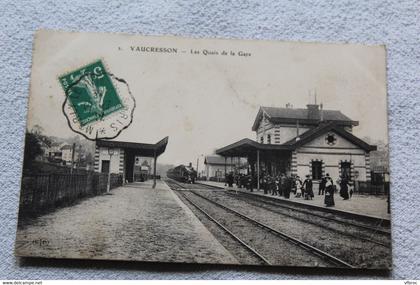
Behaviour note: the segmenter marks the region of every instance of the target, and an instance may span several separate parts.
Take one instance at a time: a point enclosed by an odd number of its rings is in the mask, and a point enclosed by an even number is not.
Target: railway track
[[[233,196],[238,197],[245,201],[258,201],[265,204],[278,207],[300,213],[305,214],[327,221],[334,222],[334,223],[356,228],[371,232],[373,234],[380,234],[389,237],[391,233],[387,230],[381,228],[377,226],[371,226],[353,222],[348,220],[338,219],[335,217],[331,217],[300,208],[286,205],[280,202],[270,201],[266,198],[251,194],[248,193],[238,192],[234,194],[230,191],[226,192]],[[220,188],[214,186],[203,184],[193,184],[195,185],[199,185],[200,188],[209,189],[220,190]],[[389,247],[390,245],[379,242],[375,242],[379,245]],[[196,190],[198,187],[197,186],[193,187],[188,186],[188,190]],[[274,210],[261,206],[262,207],[268,210],[272,211]],[[296,218],[291,215],[284,214],[292,218]],[[176,187],[187,188],[181,185]],[[273,211],[279,214],[283,214],[279,212]],[[175,184],[179,182],[174,181]]]
[[[199,211],[203,214],[210,220],[213,222],[220,228],[230,236],[237,242],[241,245],[245,247],[248,251],[262,262],[262,264],[271,265],[273,264],[270,261],[257,251],[251,246],[244,241],[238,236],[224,226],[208,213],[203,209],[195,203],[184,194],[182,193],[179,194]]]
[[[353,234],[345,231],[339,230],[331,226],[321,222],[321,223],[312,220],[313,217],[326,220],[332,222],[339,224],[343,224],[346,226],[356,227],[365,230],[369,230],[370,234],[372,235],[377,232],[376,230],[371,228],[352,223],[338,220],[320,215],[310,212],[306,211],[302,211],[291,207],[285,207],[276,203],[270,203],[269,201],[253,199],[255,195],[252,197],[245,196],[229,193],[227,194],[231,196],[241,200],[249,204],[283,216],[291,218],[305,223],[315,225],[342,235],[343,235],[361,240],[365,242],[373,243],[387,248],[391,247],[390,243],[384,243],[384,242],[372,239],[372,237],[365,237],[358,235]],[[284,209],[302,213],[308,216],[308,218],[304,218],[295,216],[284,212]],[[266,206],[267,205],[278,207],[275,209]],[[389,233],[383,232],[379,232],[385,235],[389,235]]]
[[[265,232],[265,234],[269,233],[283,240],[302,249],[309,254],[321,259],[328,264],[343,268],[354,268],[354,266],[328,253],[308,244],[285,233],[277,230],[250,217],[242,214],[230,208],[225,206],[195,192],[190,190],[191,191],[177,191],[180,195],[198,210],[215,223],[226,232],[235,239],[266,264],[270,265],[274,263],[269,261],[269,258],[265,256],[252,246],[244,241],[225,226],[222,225],[222,223],[212,216],[195,202],[190,199],[186,193],[187,192],[205,201],[238,217],[243,221],[253,224]],[[168,181],[174,190],[188,190],[176,181]]]
[[[182,182],[179,182],[173,179],[169,178],[165,180],[167,183],[172,185],[177,189],[173,189],[176,190],[178,189],[183,190],[209,190],[207,189],[222,191],[226,191],[222,188],[221,188],[209,185],[198,183],[191,184]]]
[[[238,194],[235,194],[235,197],[243,197],[248,200],[252,200],[256,201],[257,200],[263,203],[274,206],[279,207],[290,210],[320,218],[324,220],[330,221],[341,224],[358,228],[370,231],[376,234],[377,233],[388,236],[390,236],[390,231],[382,229],[378,227],[374,227],[346,220],[337,219],[336,217],[330,217],[313,212],[315,211],[310,211],[296,207],[289,206],[279,202],[270,201],[266,198],[256,195],[242,192],[238,192]],[[234,193],[229,193],[232,194]]]
[[[344,261],[328,253],[308,244],[285,233],[277,230],[248,216],[245,215],[238,212],[237,211],[223,205],[195,192],[189,192],[217,206],[218,207],[230,212],[241,218],[250,222],[267,231],[272,233],[277,236],[295,245],[300,247],[309,252],[321,258],[327,262],[335,265],[339,267],[350,268],[355,268],[355,267]]]
[[[358,223],[353,222],[348,220],[348,218],[339,219],[338,220],[336,216],[332,217],[325,215],[325,213],[321,214],[316,213],[313,211],[303,209],[296,207],[286,205],[280,201],[270,201],[269,197],[261,196],[244,192],[235,192],[235,197],[241,196],[248,200],[256,201],[257,200],[263,203],[275,206],[279,206],[286,209],[301,213],[306,214],[326,220],[341,224],[358,228],[387,236],[390,236],[390,231],[380,227],[380,224],[374,225],[369,225]],[[206,189],[221,190],[220,187],[204,184],[198,183],[192,185],[200,185],[198,186],[189,186],[188,189],[193,190],[199,190],[200,187]],[[233,190],[228,190],[227,193],[233,194]],[[191,185],[190,183],[186,185]]]

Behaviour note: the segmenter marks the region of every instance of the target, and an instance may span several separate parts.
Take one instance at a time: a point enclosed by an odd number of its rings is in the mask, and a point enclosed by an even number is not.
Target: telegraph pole
[[[199,157],[197,157],[196,166],[197,177],[198,179],[199,172],[198,171]]]
[[[73,143],[72,146],[72,154],[71,163],[71,167],[70,174],[73,174],[74,161],[75,153],[75,143]]]

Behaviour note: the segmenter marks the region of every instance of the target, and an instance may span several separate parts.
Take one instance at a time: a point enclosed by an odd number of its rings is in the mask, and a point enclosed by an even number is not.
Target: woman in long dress
[[[284,196],[287,200],[288,199],[290,198],[290,194],[292,186],[292,178],[290,177],[286,177],[284,192]]]
[[[295,181],[296,189],[295,197],[300,198],[302,195],[302,181],[301,181],[299,176],[297,176]]]
[[[340,196],[343,197],[343,200],[348,200],[349,198],[348,185],[348,181],[347,177],[343,177],[340,182]]]
[[[326,175],[326,183],[325,187],[326,187],[325,191],[324,202],[327,207],[335,206],[334,197],[334,189],[333,180],[329,176],[328,172]]]

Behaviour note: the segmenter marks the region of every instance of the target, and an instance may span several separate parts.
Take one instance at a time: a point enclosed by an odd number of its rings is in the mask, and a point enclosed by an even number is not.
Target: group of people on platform
[[[302,198],[306,200],[312,200],[314,197],[313,186],[313,182],[310,175],[306,175],[306,179],[302,181],[298,175],[294,176],[288,176],[282,172],[280,175],[270,175],[262,172],[259,185],[266,195],[268,194],[282,196],[289,199],[292,192],[296,198]],[[320,179],[318,195],[324,195],[324,204],[328,207],[335,206],[334,194],[337,190],[337,188],[329,174],[328,173]],[[237,174],[230,173],[226,175],[226,183],[232,188],[234,183],[240,188],[244,187],[252,192],[256,185],[256,178],[251,175]],[[343,200],[347,200],[351,198],[353,193],[352,183],[347,176],[343,176],[335,182],[341,187],[339,193]]]

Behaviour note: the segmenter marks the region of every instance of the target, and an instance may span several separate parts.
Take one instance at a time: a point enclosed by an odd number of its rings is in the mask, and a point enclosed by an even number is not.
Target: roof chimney
[[[307,104],[308,114],[308,119],[312,119],[316,120],[320,119],[320,114],[319,105],[315,104]]]

